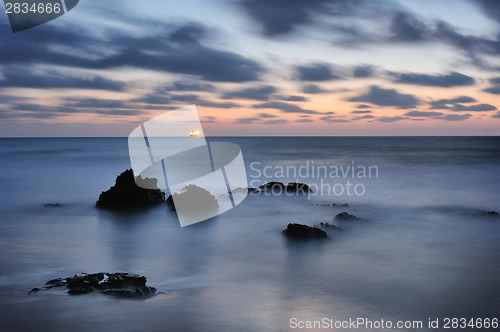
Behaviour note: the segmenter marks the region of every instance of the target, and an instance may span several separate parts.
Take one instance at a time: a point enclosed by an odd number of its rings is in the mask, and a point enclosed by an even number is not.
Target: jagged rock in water
[[[329,222],[325,223],[321,222],[320,224],[315,227],[319,227],[335,231],[343,231],[345,230],[341,227],[328,223]]]
[[[142,208],[165,202],[165,194],[158,189],[147,189],[137,186],[134,176],[133,171],[129,169],[120,174],[117,178],[115,185],[108,190],[101,193],[96,203],[96,206],[101,208],[120,209],[127,209]],[[139,176],[137,180],[146,183],[148,188],[153,188],[157,187],[157,179],[153,179],[149,178],[143,179]]]
[[[45,206],[43,207],[61,207],[62,205],[58,203],[48,203],[43,205]]]
[[[367,221],[366,219],[360,218],[354,215],[350,214],[346,212],[340,212],[342,213],[338,213],[334,218],[334,220],[345,222],[363,221]]]
[[[147,277],[126,273],[102,273],[73,275],[73,277],[55,279],[48,281],[43,289],[34,288],[28,292],[32,293],[57,287],[64,287],[68,288],[67,293],[73,295],[87,294],[96,290],[106,295],[129,298],[146,298],[156,295],[156,288],[152,287],[146,285]]]
[[[181,212],[191,214],[194,216],[200,214],[204,214],[208,211],[217,211],[219,208],[219,204],[217,198],[205,189],[192,184],[183,188],[181,193],[175,193],[167,198],[167,204],[174,210],[183,211]]]
[[[312,239],[326,239],[331,240],[327,233],[322,230],[318,228],[300,224],[294,223],[289,223],[286,229],[282,231],[282,234],[292,239],[305,239],[303,240]]]
[[[285,193],[290,194],[308,194],[312,191],[308,185],[303,183],[295,182],[288,183],[287,185],[281,182],[269,182],[265,184],[258,187],[260,188],[249,188],[249,192],[254,192],[258,191],[260,192],[264,191],[269,192],[270,190],[273,194],[277,195]]]

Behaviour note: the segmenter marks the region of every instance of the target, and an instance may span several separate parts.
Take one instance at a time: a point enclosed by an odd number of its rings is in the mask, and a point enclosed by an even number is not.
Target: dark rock
[[[339,203],[341,204],[337,203],[332,203],[332,207],[349,207],[349,204],[345,203]]]
[[[67,280],[66,279],[58,278],[56,279],[54,279],[47,282],[46,285],[54,287],[66,286],[67,282]]]
[[[87,294],[94,290],[98,290],[107,295],[111,295],[123,297],[148,297],[156,295],[156,288],[148,286],[146,286],[147,278],[139,275],[126,273],[104,273],[100,273],[75,275],[66,279],[59,278],[48,281],[44,290],[56,287],[65,286],[69,289],[67,293],[72,295]],[[35,288],[28,293],[36,292],[41,289]]]
[[[335,231],[344,231],[344,229],[343,228],[332,224],[326,223],[321,222],[318,226],[317,224],[318,227],[324,228]]]
[[[342,213],[338,213],[334,218],[334,220],[345,222],[362,221],[368,221],[365,219],[363,219],[356,216],[348,213],[346,212],[340,212]]]
[[[303,183],[298,183],[294,182],[296,183],[288,183],[285,188],[286,193],[305,194],[312,192],[312,191],[308,185]]]
[[[142,286],[144,287],[139,287],[134,290],[132,288],[131,290],[127,289],[109,289],[102,291],[103,294],[113,296],[127,298],[149,297],[156,294],[156,288],[147,286]]]
[[[295,239],[330,239],[327,233],[320,229],[315,227],[308,227],[310,226],[295,223],[291,223],[287,225],[287,229],[283,230],[282,234],[290,238]]]
[[[282,191],[284,190],[285,186],[282,182],[276,182],[272,181],[274,182],[269,182],[263,185],[259,186],[259,189],[264,190],[273,190],[278,189]]]
[[[325,203],[315,203],[317,204],[312,204],[310,205],[325,207],[349,207],[349,204],[345,203],[333,203],[329,204]]]
[[[173,199],[172,195],[169,195],[166,201],[167,205],[167,206],[171,209],[169,210],[176,211],[175,205]]]
[[[292,194],[306,194],[312,192],[311,188],[307,184],[295,182],[291,183],[285,184],[281,182],[269,182],[265,184],[258,187],[260,188],[249,188],[249,191],[253,192],[258,190],[261,191],[271,191],[273,194],[278,195],[283,193]]]
[[[175,210],[183,211],[183,213],[192,215],[193,217],[197,215],[204,215],[208,211],[217,211],[219,208],[219,206],[217,198],[205,189],[192,184],[183,188],[181,193],[173,193],[171,202]],[[173,205],[175,201],[176,206]]]
[[[85,294],[89,293],[93,291],[93,288],[91,287],[82,287],[80,288],[76,288],[68,290],[67,293],[73,295],[78,295]]]
[[[48,203],[43,205],[45,206],[43,207],[61,207],[62,205],[58,203]]]
[[[133,171],[129,169],[120,174],[117,178],[115,185],[111,187],[108,191],[102,192],[95,206],[102,208],[123,209],[144,208],[156,204],[163,203],[165,200],[165,194],[158,189],[147,189],[137,186],[134,176]],[[136,181],[148,182],[147,186],[148,188],[157,187],[157,179],[153,179],[149,178],[143,179],[139,176]]]

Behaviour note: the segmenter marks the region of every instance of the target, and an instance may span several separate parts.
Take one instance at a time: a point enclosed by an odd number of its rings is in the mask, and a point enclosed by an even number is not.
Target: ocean
[[[126,138],[0,138],[0,331],[241,331],[346,330],[333,323],[361,319],[372,322],[422,322],[422,327],[380,328],[376,330],[431,331],[429,321],[438,319],[441,329],[447,318],[500,319],[500,218],[486,212],[500,210],[500,137],[213,137],[208,141],[228,141],[240,145],[246,167],[249,186],[254,187],[269,181],[304,182],[314,189],[310,195],[249,195],[240,205],[212,219],[181,228],[175,214],[163,204],[144,211],[118,213],[94,208],[99,194],[113,185],[117,175],[130,167]],[[31,288],[43,286],[50,279],[72,276],[83,272],[126,272],[144,275],[162,293],[146,300],[119,299],[95,293],[76,296],[68,295],[62,288],[27,294]],[[328,231],[333,241],[290,241],[281,234],[289,222],[313,226],[322,222],[334,223],[344,228],[343,232]],[[369,221],[356,223],[344,223],[333,220],[339,212],[347,212]],[[313,325],[325,319],[330,320],[331,326]],[[356,330],[371,331],[373,327],[362,325]],[[469,326],[461,331],[478,329]],[[44,207],[50,203],[61,207]]]

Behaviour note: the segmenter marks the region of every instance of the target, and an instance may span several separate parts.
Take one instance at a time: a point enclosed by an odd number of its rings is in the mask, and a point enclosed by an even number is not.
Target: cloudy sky
[[[116,1],[80,0],[79,5],[60,18],[35,28],[13,34],[3,9],[0,15],[0,136],[126,136],[139,124],[166,111],[192,104],[197,104],[206,135],[500,135],[500,0],[252,0]]]

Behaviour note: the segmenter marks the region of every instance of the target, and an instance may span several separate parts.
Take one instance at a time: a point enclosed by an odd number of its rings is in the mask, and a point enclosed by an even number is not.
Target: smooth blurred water
[[[350,180],[364,185],[366,192],[363,196],[268,197],[251,195],[237,208],[203,223],[180,229],[176,215],[163,206],[136,213],[116,213],[95,209],[95,202],[100,193],[112,186],[117,175],[130,166],[126,138],[94,138],[0,139],[0,331],[290,331],[289,321],[293,316],[301,320],[328,318],[339,320],[361,317],[390,320],[410,320],[451,317],[497,317],[500,310],[500,219],[481,215],[480,211],[500,210],[500,138],[492,137],[316,137],[276,138],[212,138],[211,141],[232,141],[241,147],[247,168],[248,182],[261,183],[275,179],[255,178],[264,167],[319,165],[329,166],[368,165],[378,166],[378,178]],[[137,273],[148,277],[148,283],[166,293],[147,300],[121,300],[98,294],[68,296],[62,289],[30,295],[26,292],[52,278],[72,276],[77,273],[101,271]],[[328,242],[294,243],[282,237],[281,232],[290,221],[310,225],[332,221],[335,215],[343,210],[367,219],[371,222],[340,226],[346,229]],[[349,203],[350,207],[325,207],[315,203]],[[321,178],[298,178],[309,184],[320,184]],[[45,208],[45,203],[60,203],[62,208]],[[346,179],[322,179],[333,185]],[[290,177],[276,180],[286,182],[297,179]]]

